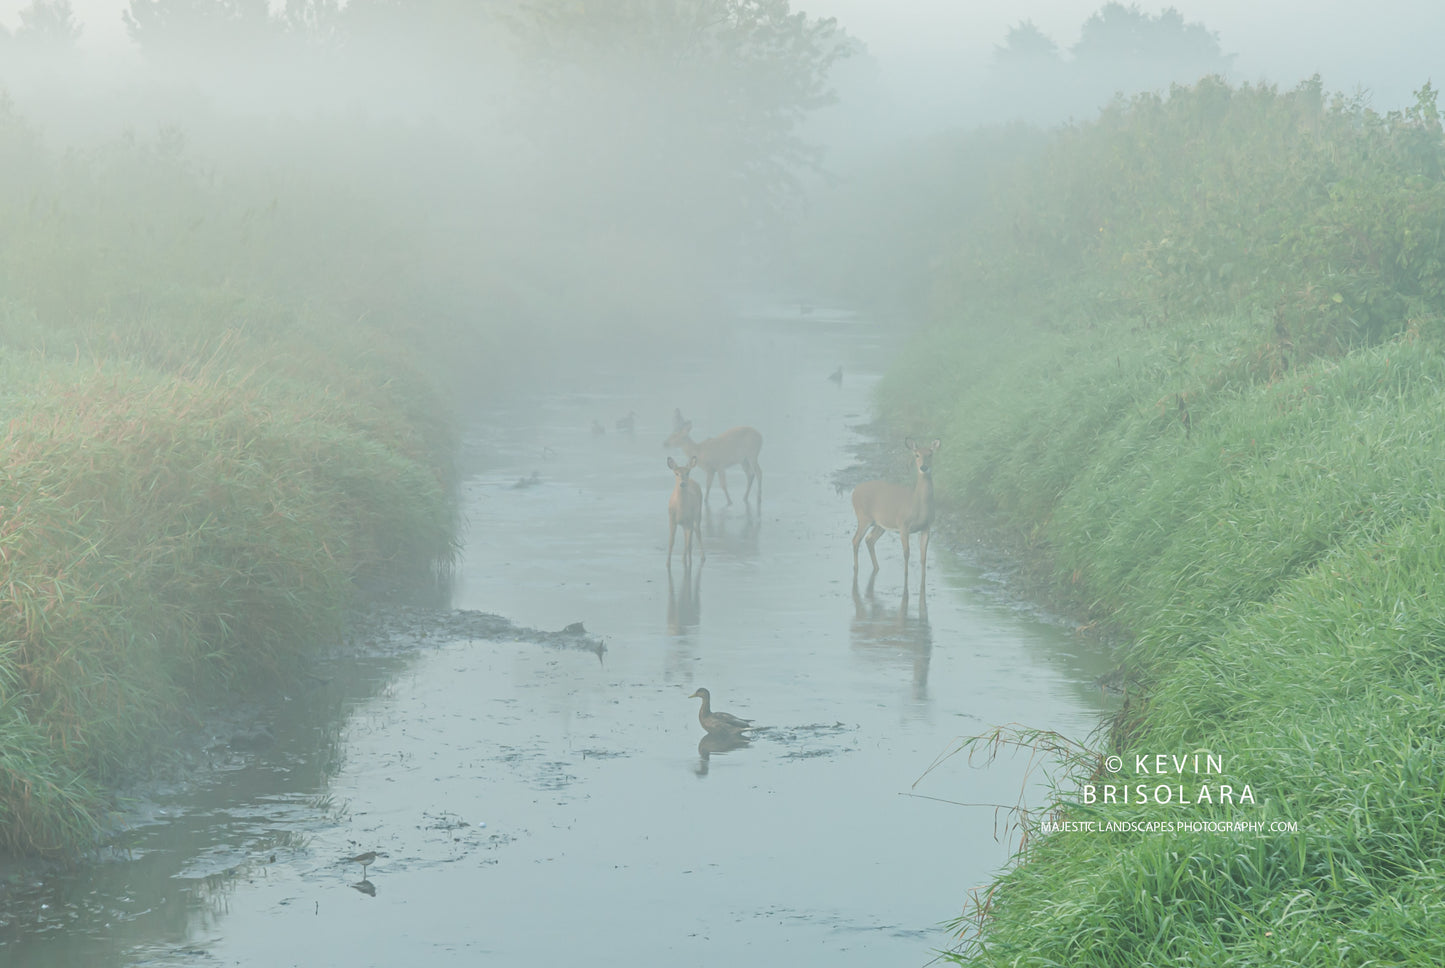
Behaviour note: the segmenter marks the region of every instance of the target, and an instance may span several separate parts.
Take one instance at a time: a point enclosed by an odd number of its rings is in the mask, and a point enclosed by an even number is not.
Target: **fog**
[[[151,218],[189,224],[204,216],[213,258],[250,264],[252,284],[314,297],[325,290],[407,303],[407,311],[504,317],[594,334],[611,323],[666,330],[748,292],[807,290],[799,227],[818,208],[815,190],[909,139],[1015,119],[1047,126],[1087,117],[1117,91],[1156,90],[1209,73],[1288,86],[1319,72],[1328,89],[1360,93],[1381,109],[1403,105],[1430,74],[1437,55],[1425,45],[1445,27],[1445,10],[1395,2],[1373,6],[1367,19],[1343,4],[1209,2],[1163,11],[1060,0],[1033,5],[823,0],[798,6],[750,4],[731,20],[717,3],[597,5],[297,0],[266,6],[265,0],[8,0],[0,5],[0,83],[49,151],[163,150],[186,160],[190,191],[152,192],[142,203]],[[225,247],[244,236],[247,252],[238,260]]]
[[[246,231],[268,283],[322,285],[339,262],[435,305],[484,306],[535,319],[667,325],[747,292],[808,287],[793,259],[812,190],[897,143],[928,134],[1020,118],[1047,126],[1089,116],[1116,91],[1159,90],[1209,72],[1288,86],[1319,71],[1329,89],[1361,93],[1383,109],[1403,104],[1430,75],[1435,55],[1425,44],[1445,26],[1445,12],[1386,2],[1362,18],[1342,4],[1246,4],[1231,0],[1180,7],[1177,21],[1137,6],[1129,23],[1098,21],[1103,4],[1056,0],[1040,4],[868,3],[862,0],[817,0],[794,15],[769,4],[746,4],[736,24],[714,15],[717,4],[618,4],[592,9],[555,4],[293,0],[267,8],[263,0],[43,0],[0,4],[0,84],[52,150],[166,140],[210,179],[210,199],[188,199],[212,215],[219,199],[239,213],[266,208],[276,237]],[[1141,25],[1167,28],[1119,53],[1110,46]]]

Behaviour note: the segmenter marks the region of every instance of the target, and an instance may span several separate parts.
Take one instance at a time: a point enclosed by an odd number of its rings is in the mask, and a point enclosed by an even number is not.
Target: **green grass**
[[[163,728],[171,727],[216,690],[280,678],[317,642],[335,641],[356,577],[385,569],[422,570],[449,555],[452,539],[451,498],[434,465],[404,451],[388,428],[346,398],[225,370],[191,379],[122,362],[48,367],[4,428],[0,486],[0,750],[0,847],[31,852],[72,850],[96,829],[106,783],[119,778]]]
[[[922,338],[884,384],[885,410],[901,425],[938,429],[947,441],[935,474],[940,498],[1019,538],[1051,565],[1054,595],[1124,636],[1130,696],[1098,753],[1121,753],[1127,766],[1119,778],[1086,767],[1059,789],[1055,807],[1074,820],[1234,819],[1298,821],[1298,833],[1052,834],[1031,841],[1024,862],[999,880],[981,937],[966,949],[976,963],[1001,965],[1434,964],[1445,962],[1445,873],[1436,862],[1445,842],[1445,511],[1440,474],[1445,465],[1445,357],[1432,339],[1407,337],[1288,369],[1277,367],[1266,321],[1248,314],[1149,324],[1125,320],[1001,340],[965,337],[956,326]],[[1077,784],[1134,781],[1131,754],[1207,750],[1225,758],[1224,782],[1252,785],[1257,806],[1086,805]]]
[[[384,217],[359,216],[337,193],[282,177],[219,179],[161,135],[155,145],[129,138],[84,152],[53,154],[0,96],[0,153],[9,163],[0,199],[0,443],[0,852],[72,855],[94,843],[105,822],[111,790],[171,734],[194,724],[210,704],[282,680],[320,644],[334,642],[361,581],[372,587],[446,565],[454,551],[451,406],[442,389],[443,348],[458,350],[443,328],[411,314],[412,280],[369,242],[385,235]]]
[[[915,338],[880,386],[884,415],[906,432],[944,437],[934,476],[939,499],[1028,556],[1053,599],[1116,639],[1127,697],[1090,756],[1071,756],[1043,812],[1077,821],[1241,820],[1266,824],[1256,831],[1057,832],[1035,837],[961,925],[970,929],[954,960],[985,965],[1437,965],[1445,963],[1445,682],[1445,435],[1445,279],[1440,228],[1445,172],[1435,91],[1426,85],[1411,108],[1381,115],[1348,98],[1327,102],[1316,79],[1286,93],[1206,82],[1118,103],[1093,121],[1063,129],[995,188],[996,204],[950,252],[938,253],[934,327]],[[1089,786],[1185,781],[1197,796],[1200,778],[1135,775],[1135,755],[1196,751],[1223,758],[1217,783],[1251,787],[1255,804],[1099,803]]]

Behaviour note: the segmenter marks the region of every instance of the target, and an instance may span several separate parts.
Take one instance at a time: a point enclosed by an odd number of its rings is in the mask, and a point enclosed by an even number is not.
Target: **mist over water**
[[[1327,8],[1299,9],[1296,22],[1262,9],[1116,12],[1085,29],[1102,5],[1008,10],[952,38],[887,27],[860,6],[693,3],[434,2],[135,3],[125,44],[76,43],[63,18],[44,29],[1,6],[0,255],[23,324],[69,359],[82,341],[53,335],[84,319],[102,342],[115,330],[185,317],[282,333],[310,312],[353,323],[382,317],[410,339],[460,401],[468,533],[453,603],[552,630],[579,620],[611,642],[607,657],[452,641],[409,663],[389,657],[336,686],[323,724],[293,714],[287,743],[243,767],[264,775],[178,795],[134,841],[145,870],[116,865],[32,892],[3,938],[36,963],[189,963],[196,943],[224,958],[406,958],[412,931],[461,965],[480,951],[572,957],[606,941],[619,965],[629,939],[657,932],[670,955],[723,948],[739,961],[807,939],[834,965],[912,959],[950,940],[939,925],[1008,858],[988,819],[904,799],[907,786],[958,736],[1014,719],[1086,735],[1104,706],[1093,683],[1107,662],[1037,614],[976,594],[983,576],[934,545],[928,612],[904,586],[894,537],[882,541],[879,585],[848,588],[851,511],[833,476],[848,465],[872,415],[871,389],[927,303],[932,258],[970,229],[995,174],[1038,149],[1045,128],[1091,117],[1118,91],[1162,91],[1210,72],[1290,86],[1318,69],[1330,89],[1368,89],[1383,109],[1399,106],[1429,77],[1445,13],[1386,6],[1343,29]],[[696,422],[698,439],[746,422],[763,432],[766,511],[712,505],[704,520],[708,565],[664,570],[668,414],[677,406]],[[704,747],[689,692],[708,685],[719,705],[780,729],[746,749]],[[999,803],[1023,782],[1009,773],[939,777],[941,799]],[[344,859],[374,845],[384,850],[364,893]],[[88,921],[95,910],[135,929],[113,942]],[[832,296],[882,309],[863,315],[829,309]],[[87,36],[101,7],[74,4]]]

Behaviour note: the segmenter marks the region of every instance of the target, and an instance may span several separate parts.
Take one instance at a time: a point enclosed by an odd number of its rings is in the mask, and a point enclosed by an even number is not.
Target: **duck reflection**
[[[932,637],[927,608],[926,590],[920,588],[917,613],[910,616],[910,592],[906,581],[897,607],[879,602],[875,597],[874,578],[869,579],[864,593],[860,593],[856,574],[851,585],[855,612],[850,631],[854,648],[886,659],[901,659],[911,663],[912,679],[912,698],[921,701],[928,699],[928,676],[932,645]]]
[[[709,773],[709,758],[715,754],[723,754],[750,746],[750,738],[740,733],[706,733],[698,744],[699,761],[695,769],[696,776],[705,776]]]
[[[698,627],[700,622],[702,566],[700,563],[697,567],[683,570],[680,592],[670,569],[668,573],[667,629],[670,635],[681,636]]]

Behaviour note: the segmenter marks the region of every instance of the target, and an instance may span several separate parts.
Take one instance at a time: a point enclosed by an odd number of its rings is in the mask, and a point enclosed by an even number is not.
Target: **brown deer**
[[[667,463],[675,476],[675,485],[668,503],[669,537],[667,564],[670,568],[677,529],[680,525],[684,532],[684,565],[690,568],[693,538],[695,534],[702,561],[706,561],[702,537],[701,522],[703,498],[698,482],[689,479],[689,474],[698,464],[698,458],[692,457],[687,464],[679,464],[669,457]]]
[[[700,443],[694,442],[690,436],[691,422],[687,421],[663,442],[665,447],[679,447],[706,472],[705,501],[709,498],[714,475],[716,474],[728,504],[732,504],[726,482],[725,469],[735,464],[741,464],[747,477],[744,499],[746,503],[756,477],[758,489],[758,505],[760,509],[762,498],[762,473],[758,459],[763,440],[760,432],[749,426],[735,427]]]
[[[885,530],[900,533],[903,547],[905,586],[910,553],[909,534],[919,533],[921,566],[920,589],[926,581],[926,559],[930,528],[934,514],[934,494],[931,474],[933,457],[942,442],[935,438],[929,447],[921,447],[911,438],[905,438],[905,444],[914,455],[917,472],[916,483],[911,486],[876,480],[861,482],[852,492],[852,501],[859,524],[853,540],[854,574],[858,573],[858,552],[860,543],[867,532],[867,543],[875,574],[880,569],[874,546]]]

